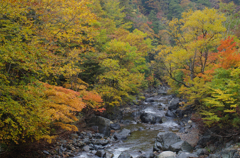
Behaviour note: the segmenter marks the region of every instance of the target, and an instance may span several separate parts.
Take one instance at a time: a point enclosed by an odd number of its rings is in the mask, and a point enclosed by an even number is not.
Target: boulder
[[[130,130],[124,128],[124,129],[117,133],[116,131],[114,134],[114,138],[118,140],[123,140],[127,138],[131,132]]]
[[[176,110],[179,106],[179,102],[180,102],[179,98],[173,98],[169,103],[168,109],[171,110]]]
[[[118,158],[133,158],[130,154],[126,152],[122,152],[119,156]]]
[[[190,152],[194,149],[193,148],[188,142],[184,141],[179,141],[181,142],[178,142],[174,144],[172,144],[169,148],[170,150],[175,152],[182,151]]]
[[[110,128],[114,130],[119,130],[121,128],[119,124],[117,123],[112,123],[114,124],[110,124]]]
[[[181,118],[186,117],[191,114],[195,112],[196,111],[193,105],[189,105],[185,107],[186,108],[180,109],[178,108],[176,111],[176,115]]]
[[[154,99],[152,98],[146,98],[145,101],[148,102],[154,102]]]
[[[103,158],[101,157],[105,157],[106,153],[104,150],[99,150],[94,154],[97,156]]]
[[[171,117],[176,117],[174,113],[172,111],[168,110],[166,114],[166,116]]]
[[[155,115],[150,113],[142,113],[140,116],[141,121],[144,123],[149,123],[153,124],[158,123],[162,123],[162,121],[161,117]]]
[[[159,158],[176,158],[176,153],[171,151],[165,151],[161,153],[156,157]]]
[[[162,132],[158,133],[158,134],[156,138],[156,143],[155,143],[157,148],[164,151],[169,150],[170,146],[178,142],[182,142],[181,141],[180,137],[175,134],[176,133],[170,132]]]
[[[92,117],[88,123],[90,126],[98,126],[99,133],[105,134],[103,135],[108,137],[109,135],[110,137],[110,120],[106,118],[99,116],[95,116],[93,117]]]

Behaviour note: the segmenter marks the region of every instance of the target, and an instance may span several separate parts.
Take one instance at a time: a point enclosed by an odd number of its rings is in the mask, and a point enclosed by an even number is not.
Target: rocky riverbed
[[[228,142],[215,136],[208,132],[201,134],[199,132],[198,127],[195,122],[191,120],[194,110],[190,105],[183,109],[184,101],[172,95],[166,95],[167,87],[160,87],[153,91],[144,93],[145,99],[144,101],[136,100],[128,106],[121,107],[114,115],[98,116],[94,116],[89,120],[85,120],[89,130],[80,132],[69,135],[68,139],[59,140],[51,150],[44,150],[43,153],[48,157],[60,158],[64,157],[85,158],[160,158],[188,158],[192,157],[227,158],[240,158],[240,153],[237,141],[233,141]]]

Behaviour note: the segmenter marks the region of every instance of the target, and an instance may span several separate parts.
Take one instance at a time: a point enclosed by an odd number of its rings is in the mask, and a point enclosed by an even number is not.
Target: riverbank
[[[187,106],[183,109],[183,100],[172,95],[167,95],[167,87],[159,87],[161,88],[145,92],[141,95],[146,98],[143,100],[137,99],[128,105],[116,108],[114,115],[110,113],[100,116],[94,116],[78,124],[79,132],[73,133],[65,133],[57,139],[51,145],[47,145],[34,153],[34,157],[59,158],[67,157],[80,158],[97,158],[101,157],[108,158],[165,158],[169,154],[174,158],[186,158],[190,157],[213,158],[223,157],[226,158],[238,158],[239,154],[238,140],[231,137],[229,138],[221,138],[210,132],[212,129],[203,128],[203,125],[200,118],[195,112],[193,106]]]

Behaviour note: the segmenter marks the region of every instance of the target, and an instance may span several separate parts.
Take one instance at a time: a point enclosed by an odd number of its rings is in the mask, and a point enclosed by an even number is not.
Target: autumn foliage
[[[78,78],[78,74],[82,71],[79,67],[80,58],[80,54],[94,49],[85,42],[93,40],[93,33],[95,28],[91,26],[96,20],[95,16],[90,10],[88,6],[91,2],[74,0],[68,1],[57,0],[55,1],[42,1],[36,0],[28,1],[22,0],[18,1],[12,0],[8,1],[2,0],[0,4],[0,66],[0,144],[15,144],[43,139],[50,141],[55,137],[51,134],[52,129],[58,126],[65,130],[78,131],[77,127],[73,125],[73,122],[78,121],[77,113],[81,112],[83,108],[90,106],[93,110],[101,108],[101,97],[96,93],[92,94],[91,91],[86,91],[87,86]],[[63,77],[65,82],[60,82],[59,76]],[[67,88],[61,87],[67,84],[72,86]],[[88,100],[86,103],[83,97]]]

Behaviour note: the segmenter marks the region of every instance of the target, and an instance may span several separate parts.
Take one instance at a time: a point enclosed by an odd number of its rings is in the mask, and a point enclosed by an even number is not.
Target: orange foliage
[[[231,67],[235,67],[238,66],[238,65],[240,61],[240,55],[236,50],[236,44],[237,43],[233,42],[233,38],[228,37],[226,40],[222,40],[221,43],[222,44],[218,47],[219,55],[219,67],[221,67],[225,69],[227,69]]]
[[[83,95],[83,99],[89,107],[92,107],[94,111],[101,112],[101,113],[106,110],[106,109],[102,107],[103,108],[100,108],[101,104],[103,101],[100,95],[97,94],[93,92],[85,92],[84,97]]]
[[[102,97],[97,94],[93,92],[87,92],[86,95],[83,96],[83,99],[88,101],[92,100],[90,101],[93,101],[100,103],[103,102],[102,98],[100,98]]]
[[[58,86],[54,86],[44,83],[44,85],[46,88],[45,92],[44,92],[47,98],[46,106],[49,108],[48,113],[51,117],[54,122],[55,120],[55,125],[62,127],[64,129],[77,131],[77,128],[71,125],[65,123],[70,123],[78,120],[76,116],[75,117],[76,112],[80,112],[86,105],[86,103],[84,103],[80,97],[80,93],[75,91]]]
[[[204,78],[205,81],[211,81],[213,74],[217,68],[221,68],[228,69],[232,67],[236,67],[239,66],[240,59],[240,55],[237,51],[235,42],[233,42],[233,38],[228,37],[227,39],[223,40],[221,40],[221,45],[217,48],[218,50],[218,52],[209,54],[209,58],[208,59],[210,64],[210,68],[204,72],[204,74],[201,73],[197,76]]]

